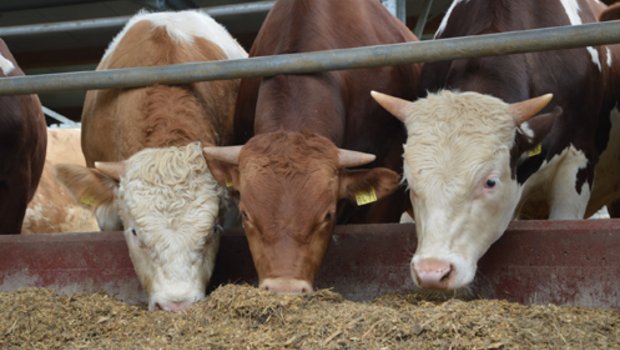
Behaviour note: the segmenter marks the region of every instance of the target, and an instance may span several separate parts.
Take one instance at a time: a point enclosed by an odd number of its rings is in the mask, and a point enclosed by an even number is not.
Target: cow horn
[[[408,116],[408,111],[412,102],[375,91],[371,91],[370,93],[373,98],[376,102],[402,122],[405,123]]]
[[[242,146],[216,146],[204,147],[203,150],[205,156],[219,160],[225,162],[232,164],[239,164],[239,156]]]
[[[118,181],[119,181],[121,177],[125,174],[125,163],[122,161],[118,162],[95,162],[94,167],[102,173]]]
[[[550,93],[519,102],[514,103],[509,105],[509,111],[513,116],[516,126],[528,120],[539,112],[546,107],[553,97],[553,94]]]
[[[339,149],[338,160],[338,164],[340,168],[343,168],[359,166],[367,164],[375,160],[376,156],[372,154],[361,152],[342,149]]]

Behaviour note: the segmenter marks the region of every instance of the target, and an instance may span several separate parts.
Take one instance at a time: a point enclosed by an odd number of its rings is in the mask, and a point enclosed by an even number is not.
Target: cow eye
[[[488,177],[487,177],[484,182],[484,188],[489,190],[495,188],[498,183],[498,179],[497,176],[493,175]]]
[[[331,222],[333,220],[334,216],[334,214],[330,211],[325,214],[324,221],[327,222]]]

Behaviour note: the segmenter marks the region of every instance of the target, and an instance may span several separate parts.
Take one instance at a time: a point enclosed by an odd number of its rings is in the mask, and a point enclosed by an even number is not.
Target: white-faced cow
[[[82,118],[82,146],[88,168],[73,166],[57,167],[59,175],[82,203],[86,203],[95,210],[100,227],[107,230],[123,228],[134,268],[149,297],[149,309],[182,310],[203,297],[212,272],[219,239],[216,226],[225,191],[212,177],[202,152],[202,146],[228,144],[232,136],[232,122],[239,80],[172,85],[157,85],[143,88],[98,90],[87,92]],[[97,69],[120,68],[184,63],[188,62],[246,58],[247,54],[221,25],[205,14],[193,11],[137,14],[112,41]]]
[[[413,278],[420,287],[440,289],[455,289],[469,284],[474,278],[477,261],[504,232],[517,209],[527,201],[537,202],[544,200],[547,208],[535,207],[548,213],[549,219],[579,219],[584,217],[592,189],[595,165],[607,142],[609,106],[605,103],[607,90],[605,81],[610,58],[605,47],[586,47],[577,49],[449,61],[425,64],[421,76],[423,91],[430,91],[427,98],[412,103],[377,93],[373,94],[376,100],[404,122],[409,133],[404,150],[405,173],[415,214],[418,245],[410,265]],[[457,0],[452,3],[438,30],[437,37],[442,38],[592,22],[598,18],[592,8],[602,6],[598,1],[580,0],[493,0]]]
[[[404,127],[367,96],[371,89],[383,89],[405,98],[414,98],[419,69],[415,64],[401,66],[295,75],[279,75],[262,79],[246,79],[242,81],[238,100],[235,123],[236,142],[245,144],[235,148],[205,148],[206,155],[222,161],[218,170],[213,169],[214,176],[223,183],[227,182],[239,191],[243,224],[261,287],[279,293],[302,293],[312,290],[316,274],[330,241],[335,223],[351,222],[397,222],[406,202],[403,191],[390,195],[398,186],[401,166],[400,148],[405,139]],[[282,0],[276,2],[261,28],[250,52],[251,57],[402,42],[417,40],[411,32],[376,1],[364,0]],[[360,203],[379,200],[375,205],[358,208],[346,202],[337,205],[340,200],[356,201]],[[346,170],[364,164],[375,167],[369,170]]]
[[[22,228],[22,234],[73,232],[91,232],[99,229],[93,212],[80,203],[76,199],[57,177],[54,169],[55,165],[64,163],[85,166],[85,162],[80,143],[81,130],[77,128],[47,128],[47,149],[43,173],[33,199],[29,202]]]
[[[0,234],[20,234],[28,202],[32,199],[42,174],[46,150],[46,123],[38,96],[34,95],[20,95],[16,96],[0,96]],[[7,77],[25,75],[19,67],[4,41],[0,38],[0,79]]]

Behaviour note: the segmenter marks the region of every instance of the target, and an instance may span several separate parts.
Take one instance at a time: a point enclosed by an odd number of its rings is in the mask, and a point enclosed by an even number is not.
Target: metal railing
[[[279,74],[300,74],[342,69],[362,68],[401,64],[509,54],[607,44],[620,42],[620,20],[601,23],[594,23],[575,26],[562,26],[475,36],[386,45],[303,53],[256,57],[248,59],[201,62],[164,66],[64,73],[5,78],[0,80],[0,95],[50,92],[54,91],[136,87],[157,84],[176,84],[200,81],[231,79],[246,77],[271,76]]]

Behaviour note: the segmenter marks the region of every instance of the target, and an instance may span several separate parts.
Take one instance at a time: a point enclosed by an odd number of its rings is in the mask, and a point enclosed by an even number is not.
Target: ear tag
[[[95,205],[96,201],[94,197],[89,195],[84,195],[80,197],[79,202],[80,203],[88,207],[92,207]]]
[[[228,188],[232,188],[233,186],[233,184],[232,179],[228,179],[228,177],[225,182],[225,186]]]
[[[542,150],[542,146],[543,145],[539,144],[532,149],[527,152],[528,157],[532,157],[541,154]]]
[[[370,188],[369,190],[365,191],[360,191],[355,194],[355,197],[357,205],[360,206],[368,204],[377,201],[377,196],[374,188]]]

